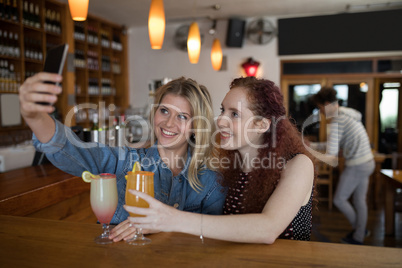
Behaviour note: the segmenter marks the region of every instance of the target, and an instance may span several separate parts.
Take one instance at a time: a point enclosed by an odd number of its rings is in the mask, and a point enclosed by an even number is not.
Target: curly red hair
[[[258,79],[254,77],[247,77],[234,79],[229,88],[242,88],[247,91],[247,95],[250,108],[254,115],[263,117],[271,120],[271,124],[270,129],[263,135],[263,143],[264,147],[259,149],[259,159],[270,156],[271,168],[261,166],[256,168],[248,174],[250,178],[248,190],[245,194],[245,199],[247,199],[245,206],[246,213],[260,213],[271,195],[280,179],[282,170],[285,166],[279,163],[285,163],[298,154],[306,154],[313,162],[313,158],[304,147],[300,133],[286,115],[286,111],[283,105],[283,96],[277,86],[271,80]],[[231,168],[225,168],[220,170],[226,186],[232,186],[238,181],[241,170],[239,166],[235,162],[239,155],[239,151],[232,151],[220,150],[220,156],[230,158]]]

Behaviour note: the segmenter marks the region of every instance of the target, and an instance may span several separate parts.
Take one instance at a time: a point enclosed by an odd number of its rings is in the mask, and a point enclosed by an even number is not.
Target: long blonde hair
[[[192,158],[188,170],[188,179],[191,187],[197,192],[202,189],[202,185],[197,176],[200,175],[205,168],[212,169],[210,162],[213,152],[212,140],[211,133],[215,133],[215,125],[213,119],[213,113],[211,97],[206,87],[199,84],[193,80],[182,77],[177,79],[173,80],[157,89],[153,109],[151,110],[150,117],[151,126],[153,127],[154,116],[162,100],[167,94],[171,94],[183,97],[190,103],[192,114],[192,121],[194,133],[188,142],[191,149]],[[155,141],[155,135],[152,130],[152,141]]]

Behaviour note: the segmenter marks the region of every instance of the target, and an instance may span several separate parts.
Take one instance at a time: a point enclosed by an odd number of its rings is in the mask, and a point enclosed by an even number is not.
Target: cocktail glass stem
[[[134,237],[132,239],[126,240],[127,243],[131,245],[146,245],[150,243],[151,243],[151,239],[145,237],[142,232],[142,228],[137,228]]]
[[[104,224],[104,223],[102,224],[103,232],[101,236],[104,237],[109,237],[110,231],[110,225],[108,224]]]
[[[103,233],[99,236],[95,238],[95,242],[99,244],[107,244],[114,243],[112,242],[114,241],[109,239],[110,229],[110,225],[108,224],[102,223]]]

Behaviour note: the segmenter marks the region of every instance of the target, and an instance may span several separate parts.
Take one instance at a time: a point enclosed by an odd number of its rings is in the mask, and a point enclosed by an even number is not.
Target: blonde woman
[[[131,238],[134,233],[134,228],[130,228],[127,220],[128,214],[124,209],[126,181],[124,177],[132,168],[135,162],[140,162],[142,170],[155,172],[154,181],[155,198],[168,205],[184,211],[208,214],[221,214],[224,201],[224,193],[221,185],[217,180],[217,173],[211,170],[208,161],[212,152],[211,145],[211,134],[214,130],[212,106],[209,94],[205,87],[199,85],[194,80],[182,78],[176,79],[159,88],[156,93],[155,104],[151,112],[151,121],[155,143],[149,148],[144,149],[122,148],[109,147],[95,143],[81,143],[68,127],[50,117],[48,113],[53,111],[54,107],[35,104],[39,102],[47,102],[54,104],[57,100],[57,94],[61,93],[61,88],[54,85],[42,83],[45,81],[60,82],[62,77],[54,74],[44,73],[39,73],[25,81],[20,90],[21,114],[34,133],[34,144],[37,150],[45,152],[48,159],[56,166],[62,170],[76,176],[81,176],[82,172],[87,170],[94,174],[107,173],[116,174],[119,200],[117,209],[112,220],[112,224],[118,224],[111,236],[115,241]]]

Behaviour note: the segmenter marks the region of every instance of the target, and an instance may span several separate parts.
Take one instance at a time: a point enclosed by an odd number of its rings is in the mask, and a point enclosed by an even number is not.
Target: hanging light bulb
[[[219,71],[221,68],[222,63],[222,59],[223,55],[222,54],[222,50],[220,42],[218,38],[215,38],[213,42],[212,48],[211,51],[211,60],[212,66],[214,70]]]
[[[197,23],[193,22],[190,26],[188,35],[187,44],[188,54],[190,62],[190,63],[194,64],[198,63],[201,47],[201,40],[199,28]]]
[[[72,18],[75,21],[85,21],[87,17],[88,10],[89,0],[68,0],[69,4],[69,7]]]
[[[148,24],[149,37],[152,49],[161,49],[163,45],[164,36],[165,32],[165,16],[164,9],[163,0],[152,0],[150,7],[149,15]]]

